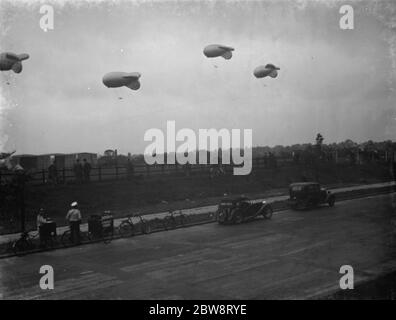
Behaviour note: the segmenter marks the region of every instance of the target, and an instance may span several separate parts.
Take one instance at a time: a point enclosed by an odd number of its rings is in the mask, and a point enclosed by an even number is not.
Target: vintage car
[[[331,208],[335,203],[335,195],[321,186],[319,183],[313,182],[303,182],[299,183],[292,183],[289,187],[289,191],[290,197],[288,201],[289,204],[292,209],[302,209],[311,208],[323,204],[328,204]]]
[[[273,212],[273,210],[270,204],[264,201],[254,202],[245,197],[239,196],[241,197],[228,198],[224,198],[221,202],[218,207],[217,214],[217,220],[219,224],[238,224],[246,221],[255,219],[257,216],[262,215],[266,219],[271,219]]]

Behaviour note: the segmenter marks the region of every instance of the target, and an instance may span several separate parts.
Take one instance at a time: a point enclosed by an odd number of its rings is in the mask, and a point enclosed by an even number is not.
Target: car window
[[[307,187],[307,191],[310,192],[318,192],[319,190],[319,185],[310,185],[308,186]]]
[[[316,192],[317,190],[317,186],[315,185],[310,185],[309,187],[309,191],[312,192]]]
[[[293,192],[295,192],[302,191],[303,187],[304,186],[294,186],[291,188]]]

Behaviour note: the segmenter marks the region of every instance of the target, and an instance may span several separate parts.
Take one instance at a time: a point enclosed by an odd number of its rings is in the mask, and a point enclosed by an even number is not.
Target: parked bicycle
[[[34,235],[30,233],[34,230],[30,230],[32,231],[25,231],[21,233],[20,238],[12,243],[12,249],[14,253],[18,255],[31,250],[35,249],[35,246],[32,240],[38,238],[38,233],[34,234]]]
[[[118,229],[119,234],[123,237],[128,237],[133,236],[140,231],[143,234],[147,234],[151,233],[152,230],[149,222],[143,218],[143,216],[139,214],[138,214],[127,217],[127,219],[123,220],[119,226]]]
[[[166,224],[163,218],[159,217],[154,217],[156,218],[151,218],[146,220],[146,221],[150,226],[150,230],[151,232],[155,230],[166,230]]]
[[[33,250],[37,248],[53,248],[57,243],[56,235],[50,235],[39,240],[39,233],[35,230],[26,231],[21,233],[20,238],[13,242],[11,246],[14,253],[18,255],[25,253],[25,252]],[[37,244],[34,243],[37,242]]]
[[[165,216],[164,221],[165,229],[168,230],[174,229],[178,227],[183,227],[188,223],[188,219],[187,215],[183,214],[181,210],[177,210],[179,211],[169,211],[167,216]]]

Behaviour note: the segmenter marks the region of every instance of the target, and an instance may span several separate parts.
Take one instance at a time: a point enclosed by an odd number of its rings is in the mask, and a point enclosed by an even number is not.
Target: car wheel
[[[225,218],[225,213],[221,212],[218,213],[216,218],[218,223],[220,224],[224,224]]]
[[[328,203],[329,207],[333,207],[335,203],[335,199],[336,198],[332,197],[328,200]]]
[[[142,225],[142,233],[145,234],[149,234],[153,231],[152,230],[150,223],[146,222],[145,221]]]
[[[238,211],[234,213],[234,223],[238,224],[242,223],[243,219],[242,213],[239,211]]]
[[[271,206],[268,205],[264,210],[262,214],[265,219],[271,219],[273,214],[273,210]]]
[[[298,202],[296,205],[295,209],[298,210],[302,210],[306,208],[306,203],[302,202]]]

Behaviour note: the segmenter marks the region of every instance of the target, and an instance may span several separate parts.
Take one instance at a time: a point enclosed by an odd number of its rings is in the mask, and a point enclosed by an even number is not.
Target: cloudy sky
[[[395,87],[396,49],[396,6],[394,2],[284,1],[106,1],[52,2],[55,13],[55,28],[45,33],[40,27],[40,2],[0,0],[0,50],[30,54],[30,59],[23,61],[23,73],[1,72],[0,147],[5,150],[17,149],[18,153],[89,152],[102,152],[108,148],[117,149],[122,153],[142,153],[148,144],[143,139],[145,131],[151,128],[165,129],[167,120],[176,120],[176,128],[253,129],[253,145],[289,144],[312,142],[317,132],[321,132],[327,143],[351,139],[356,141],[396,139],[396,91]],[[109,71],[141,72],[141,90],[133,91],[127,88],[109,89],[102,84],[102,76]],[[232,60],[208,59],[202,53],[203,47],[214,42],[235,47]],[[252,73],[256,66],[272,62],[281,68],[278,78],[256,79]],[[354,30],[339,29],[340,5],[350,3],[354,9]]]

